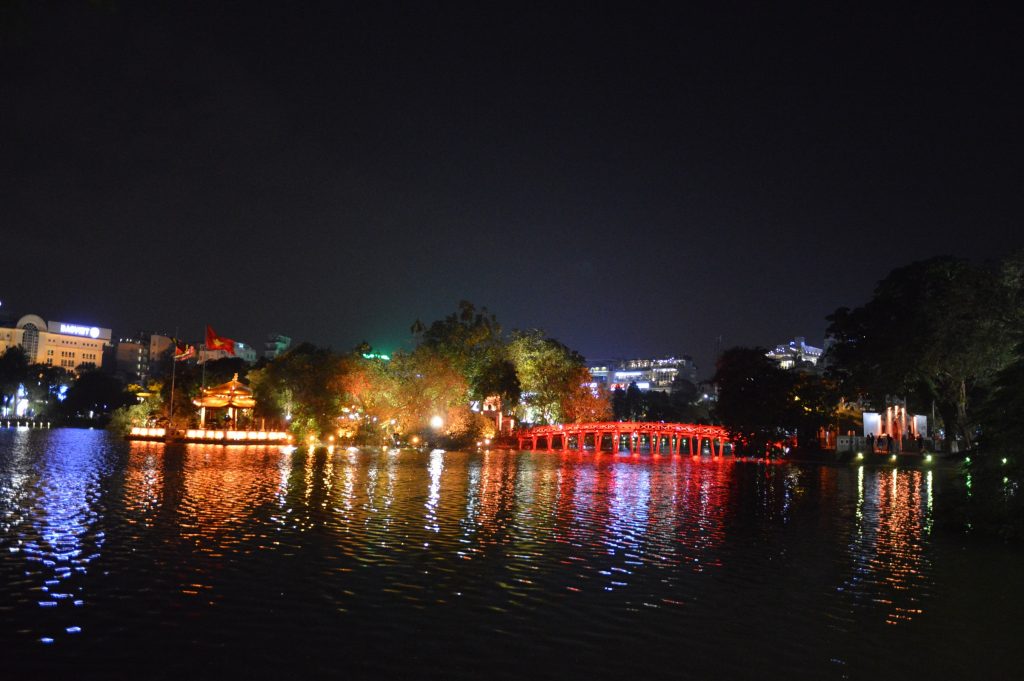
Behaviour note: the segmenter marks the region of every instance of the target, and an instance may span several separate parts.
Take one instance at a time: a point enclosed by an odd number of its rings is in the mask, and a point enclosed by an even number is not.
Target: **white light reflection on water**
[[[430,453],[428,469],[429,475],[429,486],[425,506],[426,510],[425,517],[425,529],[436,533],[440,531],[440,526],[438,521],[437,508],[440,497],[441,476],[444,466],[444,453],[439,450],[435,450]]]
[[[613,477],[607,529],[602,541],[610,560],[606,568],[599,573],[606,578],[602,585],[605,591],[628,587],[630,576],[644,550],[651,499],[650,479],[651,475],[650,467],[617,461],[613,468]]]

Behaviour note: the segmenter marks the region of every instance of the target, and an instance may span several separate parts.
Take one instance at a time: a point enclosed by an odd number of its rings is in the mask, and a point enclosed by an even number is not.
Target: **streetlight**
[[[444,425],[444,420],[440,415],[436,415],[431,417],[430,422],[430,427],[435,430],[440,430]]]

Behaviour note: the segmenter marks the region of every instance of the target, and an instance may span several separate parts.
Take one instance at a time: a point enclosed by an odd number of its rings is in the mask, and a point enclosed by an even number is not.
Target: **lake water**
[[[32,678],[477,678],[814,679],[1020,678],[1024,556],[1019,548],[974,538],[943,526],[943,500],[953,494],[954,469],[800,465],[585,453],[364,451],[285,452],[278,448],[126,443],[102,431],[0,431],[0,669],[32,671]]]

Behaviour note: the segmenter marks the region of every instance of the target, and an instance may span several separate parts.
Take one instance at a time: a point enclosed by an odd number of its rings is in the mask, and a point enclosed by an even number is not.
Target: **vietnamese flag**
[[[231,355],[235,355],[234,346],[235,341],[231,339],[219,336],[215,333],[211,326],[207,325],[206,330],[206,349],[211,351],[214,350],[222,350]]]

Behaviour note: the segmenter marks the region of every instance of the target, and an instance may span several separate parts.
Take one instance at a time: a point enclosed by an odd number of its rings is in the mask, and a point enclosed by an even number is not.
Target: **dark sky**
[[[483,4],[175,2],[4,2],[0,54],[0,216],[4,261],[0,298],[4,310],[115,328],[115,334],[146,328],[174,329],[197,339],[208,322],[225,336],[258,343],[270,330],[341,349],[365,340],[388,351],[407,341],[412,320],[439,318],[464,298],[492,309],[506,328],[539,327],[590,357],[691,354],[709,375],[716,345],[772,344],[800,334],[820,344],[829,311],[866,302],[875,283],[892,268],[939,253],[988,260],[1024,244],[1024,135],[1021,21],[968,3],[954,11],[929,3],[906,4],[896,13],[873,12],[857,3],[812,3],[801,9],[717,2],[699,10],[679,4]]]

